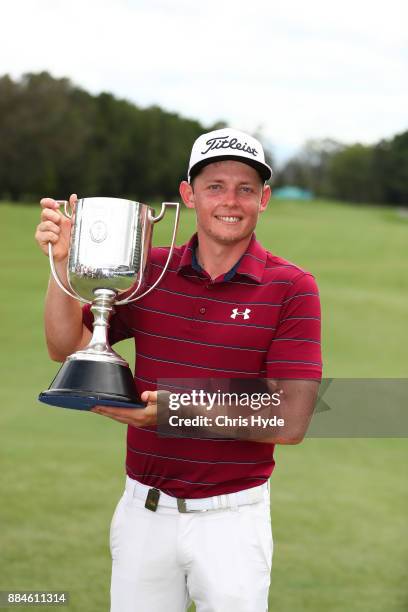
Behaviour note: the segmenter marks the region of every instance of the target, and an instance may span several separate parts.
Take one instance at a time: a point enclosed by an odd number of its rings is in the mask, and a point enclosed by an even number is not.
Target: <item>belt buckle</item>
[[[185,499],[179,498],[177,498],[177,507],[179,512],[181,513],[185,513],[189,512],[187,510],[186,503]]]
[[[187,501],[183,498],[177,498],[177,507],[179,512],[182,513],[200,513],[205,512],[208,510],[206,509],[199,509],[195,510],[191,509],[187,509],[186,502]]]

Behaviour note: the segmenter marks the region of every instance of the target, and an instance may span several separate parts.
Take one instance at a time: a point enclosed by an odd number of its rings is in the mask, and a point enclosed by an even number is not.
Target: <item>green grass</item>
[[[70,590],[72,612],[97,612],[108,609],[109,571],[108,531],[111,515],[123,485],[125,430],[120,424],[88,414],[51,408],[36,402],[37,393],[47,387],[58,367],[47,357],[42,330],[42,310],[49,263],[36,247],[33,236],[39,213],[38,207],[1,204],[0,213],[2,232],[1,368],[2,390],[0,465],[1,502],[0,511],[0,589]],[[408,609],[406,570],[408,562],[407,493],[406,469],[408,444],[406,439],[307,439],[300,446],[276,449],[277,466],[272,479],[272,508],[275,549],[270,610],[281,612],[396,612]],[[272,251],[312,271],[318,280],[322,297],[325,376],[352,377],[408,377],[408,253],[408,223],[393,210],[322,202],[301,203],[273,201],[260,221],[256,236]],[[194,227],[194,215],[184,211],[177,242],[186,242]],[[171,222],[163,222],[155,228],[155,243],[168,243]],[[133,349],[125,342],[118,349],[128,357]]]

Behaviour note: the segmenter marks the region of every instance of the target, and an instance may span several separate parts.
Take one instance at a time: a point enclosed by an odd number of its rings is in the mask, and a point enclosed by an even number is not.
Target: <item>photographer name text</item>
[[[192,417],[181,417],[177,415],[171,415],[169,418],[169,425],[175,427],[210,427],[214,426],[223,427],[257,427],[265,429],[269,427],[284,427],[285,423],[284,419],[276,417],[276,415],[270,418],[261,417],[260,415],[251,415],[250,418],[244,417],[229,417],[225,415],[219,415],[214,418],[207,416],[199,415]]]

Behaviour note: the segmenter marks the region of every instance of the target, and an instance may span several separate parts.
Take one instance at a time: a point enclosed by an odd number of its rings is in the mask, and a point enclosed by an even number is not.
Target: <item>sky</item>
[[[206,127],[222,119],[235,128],[259,134],[280,162],[293,154],[307,139],[332,138],[345,143],[372,143],[408,129],[408,2],[403,0],[254,0],[243,2],[236,0],[35,0],[14,0],[1,5],[0,73],[17,78],[26,72],[48,71],[55,77],[68,77],[76,84],[95,94],[105,90],[143,107],[155,104],[167,110],[198,120]]]

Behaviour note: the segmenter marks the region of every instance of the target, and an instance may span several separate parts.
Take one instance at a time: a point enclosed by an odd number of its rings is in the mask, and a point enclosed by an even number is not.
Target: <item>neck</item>
[[[197,260],[201,267],[214,279],[221,275],[226,274],[237,262],[245,252],[251,240],[251,235],[236,244],[221,244],[213,241],[198,231],[198,247],[196,251]]]

